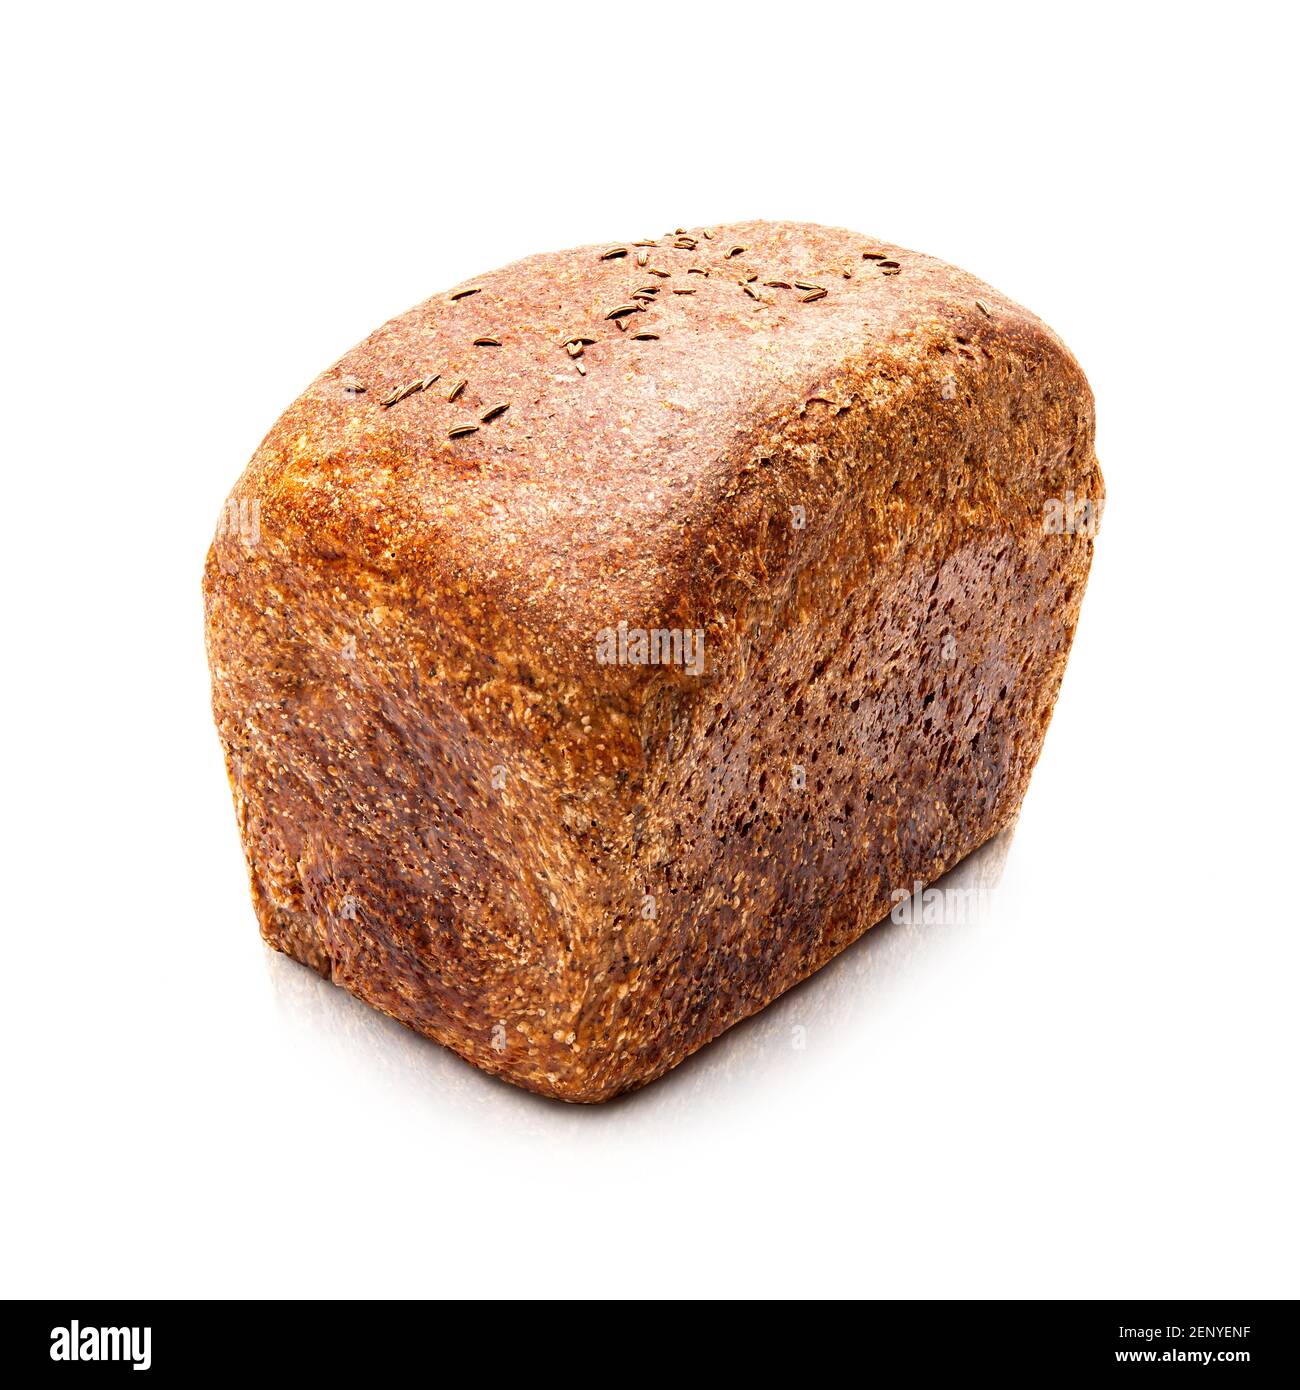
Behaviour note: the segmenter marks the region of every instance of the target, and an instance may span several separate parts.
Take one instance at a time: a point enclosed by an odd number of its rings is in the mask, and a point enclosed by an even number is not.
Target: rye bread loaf
[[[595,1102],[648,1082],[815,970],[888,912],[894,896],[943,873],[1013,819],[1044,738],[1075,628],[1101,495],[1090,390],[1074,358],[1039,320],[963,271],[846,230],[756,221],[532,257],[433,297],[380,329],[317,379],[273,427],[232,494],[207,561],[204,586],[214,705],[264,939],[482,1068],[544,1095]]]

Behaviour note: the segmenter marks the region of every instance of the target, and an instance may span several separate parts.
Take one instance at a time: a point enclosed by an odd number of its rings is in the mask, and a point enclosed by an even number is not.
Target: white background
[[[1282,6],[588,5],[58,6],[9,13],[4,48],[5,810],[1,1292],[10,1295],[544,1295],[1297,1296],[1295,788],[1296,337],[1293,80]],[[955,261],[1029,306],[1061,332],[1092,378],[1109,503],[1071,666],[1043,755],[988,908],[976,924],[878,928],[830,968],[639,1096],[598,1109],[562,1107],[489,1080],[260,945],[208,700],[198,579],[220,503],[270,423],[309,380],[379,322],[442,288],[530,252],[752,216],[838,223]]]

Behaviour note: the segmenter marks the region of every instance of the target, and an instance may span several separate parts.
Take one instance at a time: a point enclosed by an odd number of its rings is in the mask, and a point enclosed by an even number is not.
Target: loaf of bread
[[[271,429],[226,505],[204,576],[213,701],[264,939],[490,1073],[551,1097],[597,1102],[652,1080],[819,968],[910,893],[976,849],[1014,818],[1042,744],[1075,630],[1102,499],[1090,388],[1072,356],[1044,324],[965,272],[857,233],[805,224],[750,222],[536,256],[438,294],[380,329],[316,380]]]

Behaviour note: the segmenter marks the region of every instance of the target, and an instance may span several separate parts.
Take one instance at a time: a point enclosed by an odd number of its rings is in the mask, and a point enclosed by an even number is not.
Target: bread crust
[[[380,329],[308,387],[270,432],[235,489],[208,559],[204,584],[214,703],[265,939],[489,1071],[550,1096],[593,1102],[647,1082],[823,964],[888,911],[892,890],[937,877],[1015,816],[1051,714],[1086,583],[1095,526],[1051,529],[1052,504],[1101,503],[1090,390],[1074,358],[1039,320],[959,269],[841,229],[757,222],[533,257],[436,296]],[[601,659],[621,631],[702,633],[699,666]]]

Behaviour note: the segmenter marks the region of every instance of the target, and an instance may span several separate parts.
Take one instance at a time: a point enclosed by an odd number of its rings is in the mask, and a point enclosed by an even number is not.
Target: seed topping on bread
[[[635,266],[645,281],[626,283],[611,307],[596,311],[601,322],[613,325],[617,332],[575,331],[557,340],[578,379],[588,375],[584,356],[602,340],[650,344],[660,342],[681,324],[680,312],[663,317],[653,312],[662,306],[660,282],[674,278],[672,269],[649,263],[653,254],[685,250],[695,263],[684,266],[684,275],[697,278],[695,283],[667,287],[666,293],[680,303],[699,293],[700,282],[721,283],[722,289],[711,294],[735,294],[737,289],[751,302],[754,314],[791,312],[782,305],[813,305],[832,296],[831,284],[853,279],[853,270],[845,264],[826,265],[806,262],[803,267],[770,265],[767,278],[761,278],[762,267],[743,276],[712,277],[717,266],[744,258],[751,263],[763,260],[762,243],[714,243],[713,231],[676,229],[660,238],[644,238],[595,250],[596,261],[621,271],[621,265]],[[428,390],[450,370],[447,366],[386,389],[376,400],[385,411]],[[449,424],[445,436],[452,440],[465,437],[504,415],[509,404],[492,404],[481,395],[476,400],[481,413],[477,424]],[[900,274],[904,264],[886,251],[873,248],[860,251],[862,261],[886,278]],[[453,375],[442,396],[448,403],[465,402],[473,378]],[[499,330],[478,333],[469,340],[474,349],[503,348],[510,333]],[[491,290],[486,284],[470,283],[447,292],[450,303],[460,303]],[[351,378],[342,388],[354,396],[366,393],[366,385]],[[650,314],[653,322],[629,332],[634,316]],[[975,305],[988,318],[993,312],[981,299]],[[599,365],[608,361],[597,355]]]

